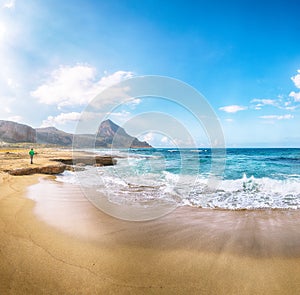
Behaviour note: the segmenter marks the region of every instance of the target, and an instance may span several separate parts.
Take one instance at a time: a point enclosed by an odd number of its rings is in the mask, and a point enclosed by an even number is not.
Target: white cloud
[[[288,106],[284,108],[287,110],[291,110],[292,111],[298,108],[296,107],[298,106]]]
[[[132,100],[131,103],[132,104],[136,105],[141,103],[141,99],[140,98],[136,98]]]
[[[300,70],[296,71],[298,72],[298,74],[292,77],[291,78],[291,79],[294,83],[296,87],[300,89]]]
[[[260,110],[265,106],[271,106],[279,108],[283,108],[281,107],[281,103],[280,100],[282,99],[277,100],[271,99],[261,99],[255,98],[250,101],[251,104],[256,104],[253,106],[250,105],[250,108],[254,108],[256,110]]]
[[[230,118],[225,119],[226,122],[233,122],[234,120]]]
[[[118,83],[123,80],[130,78],[133,76],[133,73],[128,71],[118,71],[110,75],[102,77],[97,84],[98,84],[98,87],[100,87],[101,91],[110,86]]]
[[[9,113],[11,113],[12,112],[10,107],[7,106],[3,108],[4,112]]]
[[[175,147],[176,145],[176,140],[180,141],[177,139],[172,138],[172,139],[167,136],[163,135],[159,133],[153,132],[152,131],[147,133],[142,136],[139,136],[140,140],[145,141],[154,146],[159,147]]]
[[[249,102],[251,103],[255,103],[255,105],[251,106],[250,104],[250,108],[252,108],[256,110],[260,110],[264,107],[266,106],[270,106],[275,107],[279,109],[290,110],[294,110],[298,107],[292,105],[293,102],[297,101],[297,97],[298,98],[300,102],[300,93],[298,94],[294,92],[293,91],[290,95],[290,96],[294,96],[296,97],[293,99],[288,98],[286,99],[285,100],[283,95],[279,95],[279,99],[275,100],[276,99],[253,99]]]
[[[13,0],[8,0],[4,2],[3,7],[3,8],[12,9],[15,7],[15,2],[17,1]]]
[[[128,105],[131,109],[135,109],[136,106],[140,104],[142,100],[139,98],[136,98],[132,99],[127,102],[126,101],[126,105]]]
[[[257,105],[255,106],[260,107],[266,105],[271,105],[276,106],[277,104],[276,100],[270,99],[260,99],[254,98],[256,99],[253,99],[249,102],[252,103],[257,103]]]
[[[247,109],[247,107],[243,106],[233,105],[229,105],[231,106],[227,106],[221,107],[218,109],[228,113],[235,113],[239,111],[242,111]]]
[[[95,68],[88,65],[77,64],[74,66],[61,66],[57,69],[51,72],[49,79],[43,84],[30,93],[35,98],[37,98],[39,102],[49,105],[57,105],[59,109],[64,106],[78,106],[87,104],[98,94],[108,87],[133,76],[132,72],[118,71],[108,76],[103,77],[99,80],[97,77],[97,73]]]
[[[77,121],[80,119],[81,115],[81,113],[76,112],[73,112],[69,113],[62,113],[57,116],[47,116],[49,117],[45,120],[43,120],[41,127],[45,127],[61,125],[71,122]]]
[[[23,117],[18,115],[13,115],[15,116],[11,116],[7,118],[8,121],[19,122],[20,123],[23,119]]]
[[[299,89],[300,89],[300,70],[297,70],[298,74],[292,77],[291,78],[291,79],[296,87]],[[297,92],[293,91],[288,95],[294,99],[294,101],[299,102],[300,102],[300,92]]]
[[[6,83],[7,81],[7,86],[12,89],[15,89],[19,87],[19,84],[14,81],[13,79],[9,78],[7,78]]]
[[[151,142],[153,139],[154,141],[155,136],[154,133],[150,132],[146,134],[142,137],[142,141]]]
[[[2,106],[0,109],[0,116],[5,117],[6,117],[9,115],[13,115],[15,108],[15,106],[18,102],[15,97],[1,95],[1,86],[0,89],[0,103]]]
[[[107,116],[118,124],[121,125],[125,123],[127,121],[132,117],[132,114],[130,112],[123,110],[119,112],[117,112],[107,113]]]
[[[294,99],[294,101],[299,102],[300,102],[300,92],[297,93],[293,91],[288,95]]]
[[[7,31],[7,26],[2,22],[0,22],[0,45],[3,45],[5,42],[4,41],[6,38],[8,30]]]
[[[270,115],[260,116],[259,118],[265,119],[268,120],[285,120],[294,118],[294,116],[290,114],[285,114],[287,115]]]
[[[163,138],[162,136],[161,142],[164,143],[169,143],[170,142],[168,138],[165,136]]]
[[[141,137],[141,140],[149,143],[154,146],[161,147],[187,147],[194,146],[192,139],[170,138],[159,133],[152,132],[148,132]]]

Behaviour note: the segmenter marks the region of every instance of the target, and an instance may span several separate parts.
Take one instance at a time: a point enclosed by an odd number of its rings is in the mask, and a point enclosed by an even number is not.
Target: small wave
[[[177,150],[173,150],[171,149],[166,151],[169,151],[167,152],[174,153],[179,153],[180,151],[176,149]]]
[[[56,176],[55,180],[59,182],[62,182],[74,184],[78,183],[78,178],[77,180],[76,174],[75,172],[67,171],[67,170],[65,171],[61,174]]]
[[[223,180],[219,188],[212,191],[206,190],[204,183],[200,181],[187,197],[182,199],[182,205],[187,205],[205,208],[212,208],[236,210],[249,209],[300,209],[300,184],[299,180],[292,179],[284,180],[276,180],[268,178],[263,178],[257,179],[252,176],[247,178],[245,173],[241,179],[233,180]]]

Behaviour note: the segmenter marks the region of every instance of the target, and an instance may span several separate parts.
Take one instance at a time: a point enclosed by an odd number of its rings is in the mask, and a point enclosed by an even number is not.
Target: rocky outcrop
[[[127,134],[125,130],[110,120],[105,120],[100,124],[96,138],[100,138],[106,143],[107,147],[118,148],[150,148],[153,147],[146,142],[142,142],[138,140],[138,139]]]
[[[25,142],[29,142],[31,143],[36,142],[36,130],[31,127],[27,125],[21,124],[15,122],[7,121],[0,120],[0,141],[5,142],[12,143]]]
[[[117,161],[116,160],[116,159],[110,156],[98,156],[94,157],[92,156],[88,157],[82,157],[68,158],[56,159],[52,159],[52,161],[60,162],[67,165],[79,165],[83,166],[87,165],[106,166],[108,166],[115,165]]]
[[[39,174],[47,174],[51,175],[63,173],[65,170],[66,169],[66,165],[64,164],[59,163],[59,164],[48,165],[39,167],[29,167],[19,168],[7,171],[10,174],[16,176],[26,175]]]
[[[44,174],[53,175],[62,173],[66,170],[73,171],[81,171],[85,170],[84,166],[90,165],[91,166],[98,166],[96,167],[115,165],[117,161],[113,157],[109,156],[103,156],[81,155],[74,159],[71,157],[54,158],[50,158],[43,163],[31,165],[25,164],[25,168],[23,160],[24,155],[20,158],[16,157],[13,165],[6,166],[7,168],[0,170],[15,176],[27,175],[38,174]],[[5,155],[2,157],[6,161],[10,160]],[[14,154],[12,155],[19,156]]]

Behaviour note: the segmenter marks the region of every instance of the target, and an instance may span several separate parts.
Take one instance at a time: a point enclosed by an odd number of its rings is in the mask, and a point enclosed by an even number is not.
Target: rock
[[[53,164],[55,165],[50,165],[38,167],[31,167],[21,168],[10,170],[7,172],[11,175],[18,176],[24,175],[41,174],[47,174],[51,175],[63,173],[65,171],[66,167],[66,165],[62,164]]]
[[[114,158],[110,156],[94,156],[96,157],[91,156],[88,156],[84,157],[80,157],[72,159],[73,158],[66,158],[54,159],[50,159],[53,161],[60,162],[67,165],[73,165],[80,166],[91,165],[108,166],[115,165],[117,162],[118,161]]]
[[[51,159],[51,161],[60,162],[67,165],[73,165],[73,159],[71,158],[54,158],[56,159]]]
[[[84,171],[85,169],[85,168],[72,165],[66,165],[66,169],[64,169],[72,172],[80,171]]]
[[[65,170],[73,172],[75,171],[75,167],[72,165],[66,165],[66,166]]]
[[[110,156],[97,156],[95,157],[95,161],[96,163],[94,164],[99,164],[105,166],[115,165],[117,162],[118,161],[114,158]]]
[[[45,174],[59,174],[64,172],[65,171],[66,165],[62,164],[57,164],[59,165],[53,165],[45,166],[40,168],[38,173]]]

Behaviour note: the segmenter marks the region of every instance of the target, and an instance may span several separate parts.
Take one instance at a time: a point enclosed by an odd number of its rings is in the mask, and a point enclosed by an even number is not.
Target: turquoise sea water
[[[119,156],[117,165],[109,167],[88,167],[83,171],[74,173],[66,172],[57,180],[78,183],[84,187],[92,187],[105,194],[110,201],[120,204],[139,204],[145,206],[150,202],[154,202],[161,199],[177,203],[179,207],[184,205],[204,208],[239,209],[300,209],[300,149],[284,148],[265,148],[227,149],[225,158],[223,152],[204,148],[194,149],[165,149],[97,150],[97,154],[110,154]]]

